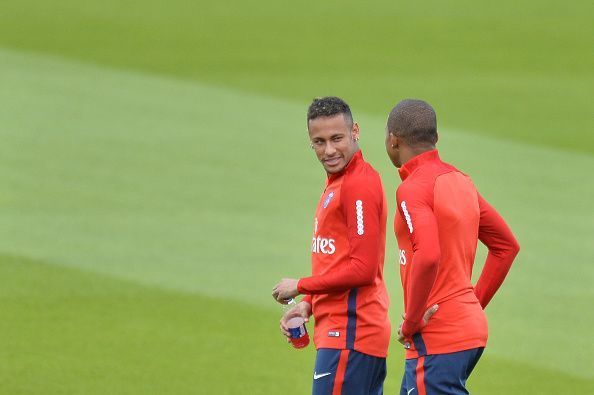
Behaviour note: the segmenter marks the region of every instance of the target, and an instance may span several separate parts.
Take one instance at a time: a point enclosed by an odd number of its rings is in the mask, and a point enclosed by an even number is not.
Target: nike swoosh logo
[[[318,380],[317,379],[333,374],[330,372],[320,374],[318,374],[314,372],[314,380]]]
[[[415,390],[415,387],[411,388],[413,389],[408,390],[407,394],[410,395],[411,392]]]

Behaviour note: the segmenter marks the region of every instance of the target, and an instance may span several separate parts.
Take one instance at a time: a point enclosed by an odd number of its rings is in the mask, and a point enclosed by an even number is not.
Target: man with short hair
[[[273,289],[273,297],[282,304],[301,293],[305,295],[302,301],[284,315],[280,322],[281,331],[289,338],[287,320],[300,315],[306,320],[313,314],[315,319],[314,340],[317,349],[313,385],[313,395],[379,395],[383,393],[383,383],[386,373],[386,359],[391,329],[388,317],[389,300],[383,277],[383,270],[387,206],[380,176],[364,159],[357,143],[360,133],[358,124],[354,122],[349,106],[341,99],[334,97],[314,99],[308,110],[307,123],[311,146],[327,174],[326,184],[315,213],[311,250],[312,276],[299,279],[282,279]]]
[[[404,292],[405,313],[398,334],[398,339],[406,348],[405,372],[401,388],[401,395],[422,394],[432,395],[467,394],[466,381],[480,357],[487,342],[488,329],[484,309],[504,280],[519,249],[516,239],[502,218],[477,191],[470,178],[451,165],[442,162],[435,147],[438,139],[436,116],[432,107],[424,101],[406,99],[397,104],[389,114],[386,130],[386,151],[393,164],[398,168],[402,182],[397,190],[397,208],[394,225],[399,248],[400,273]],[[488,256],[476,286],[470,282],[478,239],[488,247]]]

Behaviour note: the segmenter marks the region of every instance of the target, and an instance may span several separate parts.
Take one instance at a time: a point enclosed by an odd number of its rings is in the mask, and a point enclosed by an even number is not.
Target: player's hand
[[[429,308],[424,314],[423,319],[423,326],[426,326],[428,323],[431,317],[436,313],[439,308],[439,304],[435,304]]]
[[[288,330],[287,322],[292,318],[297,317],[302,317],[307,324],[311,315],[311,306],[309,303],[302,301],[289,310],[281,317],[280,324],[280,329],[284,336],[287,337],[287,341],[289,342],[290,334]]]
[[[438,311],[439,305],[435,304],[428,309],[427,309],[423,316],[423,323],[422,327],[426,326],[433,315]],[[406,317],[405,314],[402,314],[402,319],[403,321],[399,324],[397,337],[397,341],[404,345],[405,348],[410,348],[410,342],[406,341],[404,336],[402,332],[402,326]]]
[[[402,317],[402,321],[400,323],[398,327],[397,337],[397,341],[402,344],[406,349],[410,348],[410,344],[409,343],[405,341],[404,335],[402,333],[402,326],[405,318],[405,314],[403,313],[401,317]]]
[[[298,279],[291,279],[283,278],[279,283],[275,285],[272,291],[272,297],[278,302],[282,304],[287,304],[289,300],[300,294],[297,289]]]
[[[409,348],[405,342],[404,337],[401,331],[403,322],[404,322],[405,314],[402,314],[402,320],[400,323],[398,327],[397,336],[397,341],[407,348]]]

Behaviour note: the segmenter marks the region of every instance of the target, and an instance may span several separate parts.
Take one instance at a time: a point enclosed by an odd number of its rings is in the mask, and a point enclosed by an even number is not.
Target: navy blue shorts
[[[481,356],[484,348],[477,348],[453,353],[443,354],[428,355],[412,359],[407,359],[405,365],[405,371],[401,387],[400,395],[450,395],[469,394],[466,388],[466,382]]]
[[[383,383],[386,376],[386,359],[367,355],[353,350],[348,350],[328,349],[322,348],[317,351],[313,381],[312,395],[383,395]]]

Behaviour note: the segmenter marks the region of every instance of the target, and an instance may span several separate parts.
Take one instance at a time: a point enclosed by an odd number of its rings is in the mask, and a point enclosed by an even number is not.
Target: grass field
[[[325,176],[308,147],[304,121],[306,108],[313,95],[338,94],[350,102],[362,128],[362,145],[367,159],[382,173],[388,196],[392,197],[398,181],[383,151],[384,118],[392,105],[405,96],[423,97],[436,106],[440,123],[442,156],[470,174],[484,195],[502,212],[518,236],[523,249],[504,287],[489,308],[490,344],[469,385],[475,394],[545,394],[594,393],[594,344],[589,339],[594,320],[590,304],[594,297],[594,213],[592,209],[594,156],[592,104],[594,81],[592,6],[585,2],[506,2],[490,5],[461,2],[390,3],[304,2],[289,5],[276,2],[206,2],[158,1],[48,2],[7,0],[0,5],[0,197],[0,394],[196,393],[201,394],[303,394],[309,391],[314,352],[289,350],[277,330],[280,309],[269,296],[271,287],[282,276],[300,276],[309,272],[308,242],[313,211]],[[395,322],[402,311],[393,238],[389,231],[386,270],[392,298],[391,316]],[[386,393],[396,393],[402,373],[402,352],[395,344],[389,357]]]

